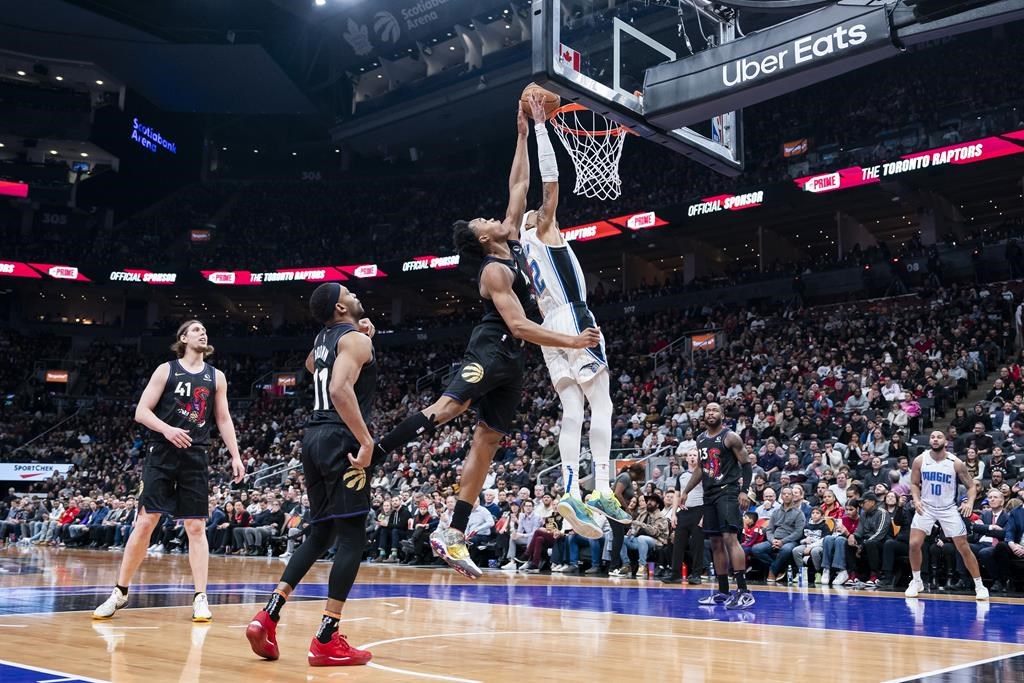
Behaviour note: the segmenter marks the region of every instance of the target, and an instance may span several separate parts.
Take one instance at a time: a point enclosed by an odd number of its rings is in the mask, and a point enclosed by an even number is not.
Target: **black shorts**
[[[706,491],[704,495],[703,518],[703,530],[705,535],[716,536],[725,533],[738,533],[743,527],[738,502],[739,489],[735,487],[725,487],[710,494]]]
[[[521,400],[524,383],[524,343],[514,337],[503,326],[494,324],[482,324],[474,329],[459,369],[443,394],[462,402],[469,400],[477,412],[479,421],[495,431],[507,434],[511,431]]]
[[[210,491],[208,477],[208,459],[206,446],[192,446],[182,449],[169,444],[151,443],[146,445],[139,505],[147,512],[168,514],[177,519],[201,518],[206,519],[209,514],[208,502]]]
[[[366,515],[370,508],[370,473],[376,463],[372,463],[366,470],[352,467],[347,456],[351,453],[354,457],[359,451],[358,441],[345,426],[337,423],[327,423],[306,427],[302,442],[302,457],[306,487],[310,502],[311,520],[314,523],[332,519]]]

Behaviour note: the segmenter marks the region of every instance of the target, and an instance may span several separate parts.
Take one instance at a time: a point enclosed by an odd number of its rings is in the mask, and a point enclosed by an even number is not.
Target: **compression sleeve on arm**
[[[559,177],[557,162],[552,144],[545,123],[542,122],[535,124],[535,128],[538,156],[538,164],[540,171],[541,178],[543,182],[557,182]]]
[[[752,481],[752,465],[748,462],[741,465],[741,491],[747,491],[751,485]]]

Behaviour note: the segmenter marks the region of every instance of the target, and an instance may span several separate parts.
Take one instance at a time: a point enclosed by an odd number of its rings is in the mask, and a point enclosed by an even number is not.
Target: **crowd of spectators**
[[[501,444],[473,519],[474,553],[484,562],[511,569],[526,558],[526,570],[608,571],[627,576],[679,572],[672,546],[678,531],[671,492],[681,479],[707,403],[716,400],[757,461],[755,480],[745,503],[755,514],[748,540],[754,566],[779,579],[800,545],[800,561],[832,573],[831,580],[888,581],[896,576],[883,572],[885,543],[858,552],[845,540],[845,557],[828,541],[828,553],[818,553],[814,540],[800,543],[806,528],[820,532],[823,519],[812,520],[809,507],[823,507],[823,518],[839,519],[856,540],[902,542],[898,536],[864,539],[844,513],[864,515],[872,511],[842,506],[875,494],[892,515],[905,508],[907,459],[916,453],[915,437],[941,415],[953,416],[947,432],[953,449],[986,486],[1000,491],[1005,502],[1018,497],[1016,457],[1024,451],[1024,385],[1014,329],[1015,292],[1005,288],[978,289],[954,285],[927,295],[806,309],[773,305],[732,309],[714,305],[607,322],[604,326],[612,362],[613,456],[627,462],[652,455],[635,480],[636,496],[619,491],[627,508],[641,518],[637,533],[593,543],[575,539],[552,509],[563,488],[557,470],[560,407],[538,354],[533,354],[516,428]],[[82,397],[83,409],[64,423],[54,405],[20,406],[11,401],[0,410],[0,444],[6,460],[72,463],[71,472],[33,485],[33,494],[2,510],[4,538],[113,548],[123,543],[135,502],[145,435],[131,419],[133,396],[121,399]],[[263,396],[251,401],[233,376],[245,363],[223,358],[235,402],[236,429],[248,476],[242,486],[230,486],[226,450],[216,443],[211,459],[210,543],[215,551],[237,554],[289,553],[308,522],[300,460],[306,400]],[[426,531],[446,521],[470,441],[472,422],[464,418],[390,457],[370,478],[374,510],[366,524],[372,540],[367,555],[378,561],[430,562]],[[372,429],[380,434],[433,399],[461,348],[453,344],[380,349],[381,378]],[[684,331],[703,328],[720,330],[718,348],[687,354],[681,345],[657,356]],[[115,386],[137,393],[157,358],[138,357]],[[183,550],[187,539],[171,519],[154,535],[152,550]],[[994,373],[999,373],[984,403],[957,407],[970,389]],[[105,377],[120,355],[98,353],[89,360],[91,377]],[[775,520],[775,508],[790,510],[795,499],[813,526],[796,524],[794,515]],[[979,512],[991,512],[994,495],[978,496]],[[56,428],[15,453],[11,451],[54,424]],[[697,577],[704,561],[691,553],[688,565]],[[948,585],[949,574],[935,570],[934,583]],[[432,380],[416,381],[438,369]]]

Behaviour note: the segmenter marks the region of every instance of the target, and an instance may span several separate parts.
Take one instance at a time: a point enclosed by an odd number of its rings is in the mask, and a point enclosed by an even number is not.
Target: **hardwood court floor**
[[[318,563],[284,610],[279,629],[282,657],[273,663],[252,656],[242,632],[278,579],[285,563],[267,558],[211,558],[209,591],[215,622],[196,626],[189,621],[192,590],[187,557],[170,555],[148,558],[132,587],[129,606],[110,621],[94,622],[89,613],[109,593],[121,555],[96,551],[7,548],[0,553],[0,682],[93,680],[122,682],[269,681],[620,681],[889,681],[1004,657],[1024,651],[1024,601],[1003,599],[979,607],[973,599],[937,596],[910,601],[897,594],[776,588],[756,590],[758,605],[747,614],[700,608],[695,601],[708,591],[644,581],[488,572],[476,583],[448,571],[364,564],[340,628],[354,645],[374,651],[371,667],[308,668],[305,651],[319,620],[330,564]]]

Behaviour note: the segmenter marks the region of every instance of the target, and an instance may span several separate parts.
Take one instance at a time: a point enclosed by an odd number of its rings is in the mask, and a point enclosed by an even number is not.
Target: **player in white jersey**
[[[604,337],[599,346],[583,349],[541,348],[563,411],[558,444],[566,490],[558,505],[558,511],[578,533],[589,538],[599,538],[603,535],[601,527],[591,514],[591,510],[598,511],[612,521],[627,525],[631,520],[610,489],[609,469],[612,410]],[[544,319],[543,326],[550,330],[574,330],[598,326],[586,302],[586,285],[581,267],[571,247],[560,232],[555,216],[559,191],[557,163],[547,130],[543,105],[539,97],[531,97],[530,102],[535,125],[539,166],[543,183],[543,201],[539,210],[524,214],[521,237],[539,306]],[[591,415],[589,436],[595,475],[594,492],[583,505],[580,492],[578,474],[585,402],[590,403]]]
[[[962,461],[946,452],[946,438],[942,431],[933,431],[929,437],[930,449],[915,458],[912,468],[911,489],[916,514],[911,524],[909,547],[909,558],[912,571],[912,579],[905,593],[906,597],[917,597],[924,587],[921,577],[922,545],[936,523],[940,524],[944,534],[952,540],[974,582],[977,600],[988,600],[990,594],[982,582],[978,563],[967,541],[967,529],[963,520],[972,514],[976,493],[975,483]],[[958,480],[966,486],[967,496],[958,509],[957,502]]]

